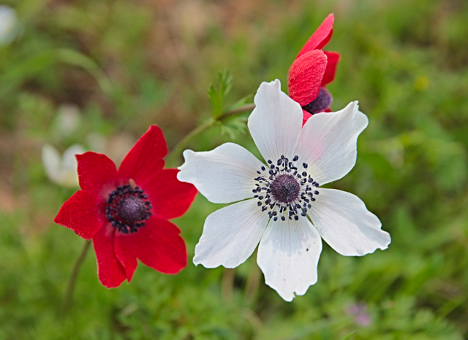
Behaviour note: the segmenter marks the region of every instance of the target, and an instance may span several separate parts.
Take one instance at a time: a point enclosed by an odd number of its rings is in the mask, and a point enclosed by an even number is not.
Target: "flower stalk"
[[[210,118],[187,134],[184,138],[177,143],[167,157],[166,160],[169,165],[173,165],[182,152],[193,139],[207,130],[214,126],[218,122],[220,122],[232,116],[248,111],[255,109],[255,104],[247,104],[231,110],[225,112],[217,117]]]
[[[255,300],[258,292],[260,280],[261,278],[261,273],[260,269],[255,261],[252,261],[250,269],[248,274],[246,283],[245,288],[245,300],[248,304],[252,304]]]
[[[231,302],[233,297],[234,282],[235,274],[235,269],[233,268],[226,268],[223,273],[221,286],[222,296],[223,300],[226,302]]]
[[[85,259],[91,244],[91,241],[85,241],[84,246],[79,257],[76,262],[70,277],[66,293],[63,300],[62,309],[62,313],[65,315],[71,306],[73,297],[74,290],[80,269]]]

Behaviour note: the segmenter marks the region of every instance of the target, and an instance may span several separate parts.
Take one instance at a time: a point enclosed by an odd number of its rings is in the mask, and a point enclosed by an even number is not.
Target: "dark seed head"
[[[107,204],[105,212],[107,220],[116,228],[121,232],[127,234],[137,232],[139,228],[145,225],[143,221],[148,220],[151,215],[152,215],[150,210],[152,209],[151,203],[147,200],[148,196],[138,187],[133,188],[129,185],[122,186],[118,186],[117,189],[110,193],[106,202]]]
[[[138,198],[133,196],[129,196],[122,201],[119,207],[119,214],[122,219],[130,223],[135,222],[141,220],[145,217],[146,213],[146,209],[145,202]]]
[[[297,199],[299,195],[300,189],[300,185],[294,176],[285,174],[276,177],[271,185],[271,192],[276,201],[283,203],[289,203]]]
[[[304,106],[303,109],[312,114],[318,113],[321,112],[330,107],[331,103],[332,105],[333,98],[329,91],[323,87],[321,87],[318,95],[317,98],[310,103]]]

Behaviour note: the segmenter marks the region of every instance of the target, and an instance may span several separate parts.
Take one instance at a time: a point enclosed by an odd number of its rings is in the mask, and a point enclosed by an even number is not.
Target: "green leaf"
[[[96,62],[88,56],[81,53],[77,51],[70,49],[62,48],[57,50],[58,61],[70,65],[82,68],[91,74],[95,78],[99,85],[101,89],[105,94],[110,96],[112,93],[112,85],[110,81]]]
[[[208,92],[209,98],[213,108],[213,112],[212,113],[214,118],[219,117],[223,111],[224,101],[225,98],[229,93],[232,87],[233,77],[229,71],[225,70],[224,72],[219,72],[218,77],[218,82],[217,86],[210,85]]]
[[[227,108],[226,111],[231,111],[239,108],[253,103],[253,94],[250,94],[240,99],[235,103]]]
[[[224,122],[218,122],[217,125],[219,125],[221,130],[221,134],[224,135],[228,135],[231,140],[235,139],[237,135],[241,134],[245,134],[247,130],[247,119],[246,117],[236,116],[238,117],[233,117],[223,121]]]
[[[356,331],[354,331],[352,332],[343,338],[342,340],[349,340],[356,335]]]

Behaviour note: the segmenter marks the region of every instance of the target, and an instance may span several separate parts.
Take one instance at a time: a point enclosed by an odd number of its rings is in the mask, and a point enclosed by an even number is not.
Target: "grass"
[[[20,38],[0,49],[0,252],[0,339],[378,339],[462,339],[468,337],[468,211],[467,148],[468,144],[468,74],[466,45],[468,5],[463,0],[325,1],[282,1],[182,2],[104,0],[62,1],[28,0],[5,2],[15,7],[23,28]],[[94,253],[87,256],[77,282],[74,305],[66,316],[59,312],[70,272],[84,242],[70,231],[51,222],[61,205],[74,191],[50,183],[41,164],[40,151],[43,143],[51,143],[62,151],[75,142],[110,155],[117,163],[151,123],[162,127],[170,148],[211,114],[207,93],[210,83],[217,81],[217,72],[227,69],[235,76],[228,103],[253,94],[261,82],[280,78],[285,91],[288,67],[303,44],[329,12],[335,12],[334,36],[327,49],[342,53],[336,80],[328,87],[334,96],[333,109],[340,109],[352,100],[359,100],[361,110],[369,116],[370,124],[359,139],[357,166],[333,187],[357,194],[380,219],[393,238],[389,249],[360,258],[340,256],[325,244],[318,268],[319,280],[305,295],[288,304],[266,285],[253,257],[234,270],[198,268],[191,264],[177,276],[166,276],[140,265],[131,283],[109,291],[98,283]],[[187,215],[175,221],[186,241],[190,260],[208,214],[219,208],[199,195]],[[236,120],[210,130],[190,145],[193,150],[208,150],[228,140],[255,150],[252,140],[242,127],[242,120]],[[65,130],[58,117],[64,103],[78,107],[81,117],[70,132]],[[365,303],[372,322],[362,327],[345,311],[355,303]]]

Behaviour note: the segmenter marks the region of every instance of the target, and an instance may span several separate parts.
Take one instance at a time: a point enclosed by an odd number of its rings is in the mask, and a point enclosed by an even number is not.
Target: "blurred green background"
[[[464,0],[314,0],[238,0],[234,1],[170,0],[14,0],[2,2],[16,9],[18,23],[16,34],[0,48],[0,339],[459,339],[468,338],[468,197],[467,162],[468,128],[468,2]],[[118,163],[149,124],[161,125],[170,148],[210,115],[211,109],[206,90],[218,78],[218,71],[228,69],[235,77],[228,104],[254,93],[261,82],[279,78],[286,92],[287,71],[299,49],[329,13],[335,13],[334,36],[326,49],[342,53],[336,80],[328,87],[334,96],[332,109],[339,110],[352,100],[359,100],[361,110],[368,115],[371,123],[358,140],[358,163],[348,176],[331,186],[357,194],[380,219],[393,238],[389,249],[363,257],[342,257],[325,244],[318,268],[319,282],[291,303],[284,302],[275,291],[266,286],[253,257],[235,270],[197,268],[190,262],[206,216],[220,207],[199,196],[187,214],[174,222],[181,228],[189,250],[189,266],[177,276],[165,276],[140,264],[131,283],[109,291],[97,281],[95,255],[90,251],[78,277],[74,306],[66,316],[59,311],[71,270],[85,242],[71,231],[52,222],[60,206],[75,191],[51,183],[41,162],[41,147],[48,142],[62,152],[76,142],[88,149],[107,153]],[[195,150],[209,150],[226,141],[236,142],[254,151],[255,147],[240,118],[206,132],[190,147]]]

